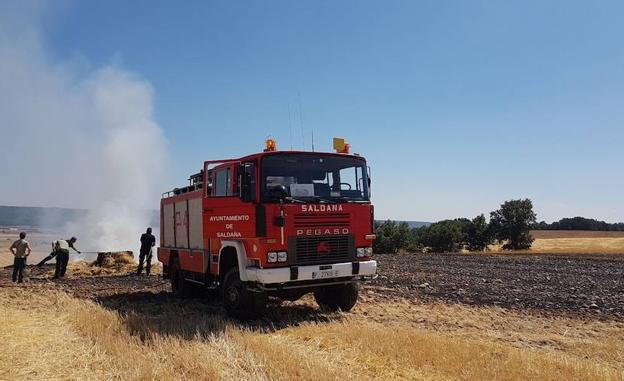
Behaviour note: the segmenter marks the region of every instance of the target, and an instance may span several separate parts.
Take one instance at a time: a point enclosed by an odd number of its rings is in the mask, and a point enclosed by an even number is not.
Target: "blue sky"
[[[368,158],[373,174],[373,193],[378,217],[429,221],[490,212],[507,199],[530,197],[534,202],[539,219],[552,220],[577,214],[612,221],[624,221],[624,22],[624,3],[619,1],[375,1],[74,1],[46,11],[41,20],[47,52],[56,60],[86,68],[112,63],[134,72],[152,84],[156,119],[165,132],[172,161],[172,187],[181,183],[207,159],[240,156],[259,150],[267,134],[277,138],[279,148],[302,148],[302,129],[307,150],[310,146],[310,133],[314,130],[317,149],[330,150],[332,136],[345,136],[355,150]]]

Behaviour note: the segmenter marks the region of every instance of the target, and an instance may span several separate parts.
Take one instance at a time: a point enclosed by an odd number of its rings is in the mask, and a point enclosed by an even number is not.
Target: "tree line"
[[[531,228],[537,223],[531,199],[508,200],[501,205],[499,209],[491,211],[489,223],[484,214],[479,215],[472,219],[462,218],[440,221],[427,226],[412,228],[405,222],[397,223],[389,220],[382,223],[376,223],[375,229],[376,239],[372,247],[376,253],[394,253],[401,249],[416,252],[457,252],[462,250],[477,251],[483,251],[490,245],[496,242],[502,244],[503,250],[511,250],[530,249],[533,239],[529,233]]]
[[[549,224],[544,221],[542,221],[534,225],[533,229],[538,230],[578,230],[601,231],[624,231],[624,223],[609,223],[593,219],[581,217],[575,217],[571,218],[564,218],[558,221]]]

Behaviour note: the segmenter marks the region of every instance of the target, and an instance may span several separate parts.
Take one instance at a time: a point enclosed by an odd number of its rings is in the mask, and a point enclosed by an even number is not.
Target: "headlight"
[[[277,253],[277,261],[280,262],[287,262],[287,253],[286,251],[282,251]]]
[[[361,248],[357,248],[356,253],[357,258],[370,257],[372,256],[372,247],[363,247]]]
[[[278,256],[277,252],[268,252],[267,255],[267,261],[270,263],[276,263],[277,261]]]

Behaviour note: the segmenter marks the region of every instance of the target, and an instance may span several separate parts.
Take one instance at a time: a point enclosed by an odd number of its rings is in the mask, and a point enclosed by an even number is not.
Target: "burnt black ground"
[[[404,255],[376,255],[379,266],[379,276],[371,285],[382,288],[387,292],[411,299],[442,301],[472,305],[492,305],[506,308],[558,314],[566,314],[590,316],[594,318],[607,318],[624,319],[624,255],[501,255],[479,254],[408,254]]]
[[[416,303],[436,301],[474,305],[497,306],[513,310],[554,315],[571,315],[593,319],[624,319],[624,255],[524,255],[458,254],[407,254],[403,255],[378,255],[374,258],[379,262],[379,276],[376,280],[366,283],[364,287],[368,302],[380,299],[404,298]],[[0,287],[21,287],[64,290],[77,297],[91,299],[123,313],[130,312],[152,314],[172,303],[184,308],[209,310],[221,315],[222,309],[216,296],[180,301],[171,296],[169,283],[158,276],[142,277],[123,275],[84,277],[54,281],[49,278],[50,269],[42,269],[28,266],[28,282],[23,285],[16,285],[10,282],[11,269],[0,269]],[[272,305],[270,315],[279,322],[279,315],[293,312],[304,320],[306,314],[312,314],[316,320],[321,317],[314,309],[292,306],[286,311]],[[300,311],[289,311],[293,309],[304,309]]]

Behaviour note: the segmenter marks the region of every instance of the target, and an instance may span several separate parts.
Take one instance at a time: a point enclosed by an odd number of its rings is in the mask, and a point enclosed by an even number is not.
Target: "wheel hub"
[[[227,297],[229,302],[234,305],[237,305],[239,300],[239,294],[238,290],[234,287],[230,287],[227,291]]]

